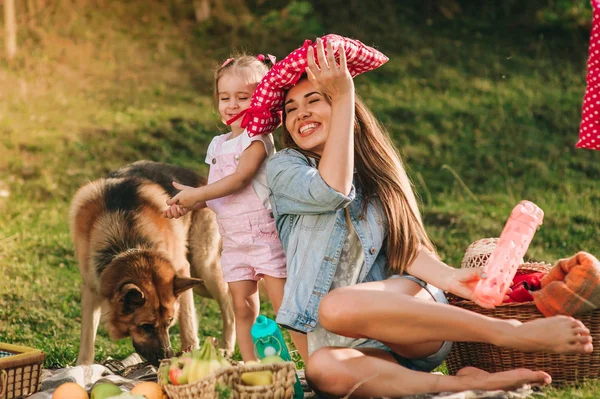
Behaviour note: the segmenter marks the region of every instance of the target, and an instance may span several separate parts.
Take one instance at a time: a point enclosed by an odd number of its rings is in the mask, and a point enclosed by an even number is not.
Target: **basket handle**
[[[6,383],[7,379],[7,372],[4,370],[0,370],[0,399],[2,399],[5,397],[7,385]]]

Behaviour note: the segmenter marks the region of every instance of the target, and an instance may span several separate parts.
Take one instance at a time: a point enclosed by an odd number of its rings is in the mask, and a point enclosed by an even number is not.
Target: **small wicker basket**
[[[170,399],[219,399],[219,392],[225,388],[230,388],[232,392],[231,399],[292,399],[294,394],[294,385],[296,377],[296,371],[294,362],[281,363],[240,365],[218,371],[195,383],[182,385],[161,385]],[[241,374],[246,372],[267,371],[273,371],[273,384],[264,386],[248,386],[243,384],[241,380]]]
[[[36,392],[39,388],[41,381],[41,377],[42,366],[46,356],[42,351],[26,347],[16,345],[0,343],[0,399],[10,399],[28,396]]]
[[[237,372],[235,367],[220,370],[195,383],[181,385],[161,384],[167,395],[171,399],[215,399],[219,398],[218,390],[225,388],[231,388],[233,384],[233,380],[237,377]]]
[[[257,364],[238,366],[237,368],[239,377],[233,381],[233,399],[292,399],[294,395],[294,384],[296,380],[296,370],[294,362],[287,362],[283,363]],[[271,371],[273,374],[273,384],[262,386],[252,386],[244,385],[241,381],[241,374],[247,372],[256,372],[259,371]]]
[[[483,343],[465,342],[455,342],[446,362],[449,374],[454,374],[463,367],[470,366],[476,367],[489,372],[497,372],[520,368],[528,368],[534,370],[542,370],[551,375],[554,385],[562,385],[580,382],[585,378],[600,378],[600,349],[596,349],[590,354],[565,354],[527,353]],[[451,303],[456,306],[488,316],[501,319],[514,319],[525,322],[545,317],[537,308],[534,302],[514,303],[503,304],[493,309],[482,308],[472,302],[454,296],[450,294],[449,298]],[[589,328],[594,343],[600,342],[600,309],[575,317],[580,320]],[[548,271],[552,266],[542,263],[526,263],[519,266],[519,271]]]

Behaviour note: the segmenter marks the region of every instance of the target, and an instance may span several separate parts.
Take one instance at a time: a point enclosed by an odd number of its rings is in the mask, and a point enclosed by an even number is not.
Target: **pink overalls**
[[[264,275],[280,278],[286,278],[286,265],[285,256],[278,236],[274,219],[270,210],[266,209],[250,183],[246,187],[235,193],[218,199],[207,201],[207,206],[216,213],[220,233],[223,240],[222,256],[221,260],[224,278],[226,282],[249,280],[257,281]],[[227,134],[217,140],[215,154],[211,162],[208,180],[209,185],[235,172],[242,152],[242,141],[241,137],[234,153],[221,153],[222,145],[232,134]]]

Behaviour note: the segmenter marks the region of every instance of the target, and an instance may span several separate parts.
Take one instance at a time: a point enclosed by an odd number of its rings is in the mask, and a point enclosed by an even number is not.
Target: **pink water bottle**
[[[529,201],[522,200],[513,210],[485,267],[486,278],[479,281],[474,290],[474,296],[481,301],[495,305],[501,304],[513,278],[517,272],[518,264],[525,254],[537,229],[542,223],[544,213],[538,206]]]

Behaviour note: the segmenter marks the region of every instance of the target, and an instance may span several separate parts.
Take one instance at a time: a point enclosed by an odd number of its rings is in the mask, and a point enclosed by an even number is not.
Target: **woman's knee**
[[[336,358],[331,348],[321,348],[313,353],[309,358],[306,364],[305,373],[308,384],[321,396],[325,397],[329,395],[336,396],[342,396],[351,390],[354,384],[349,374],[344,372],[344,368],[339,359]]]
[[[357,301],[357,293],[345,288],[338,288],[328,293],[321,301],[319,307],[319,322],[324,329],[336,333],[340,333],[347,330],[347,327],[355,324],[360,314],[360,301]]]

